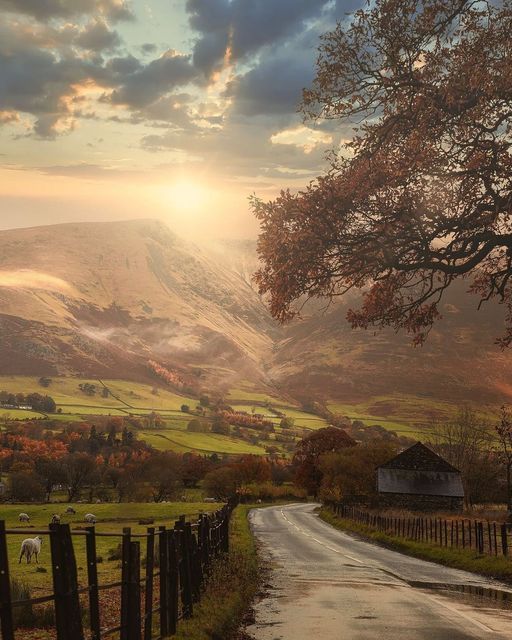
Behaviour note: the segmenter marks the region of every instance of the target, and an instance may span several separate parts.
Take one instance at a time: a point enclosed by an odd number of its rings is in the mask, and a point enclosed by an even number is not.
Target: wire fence
[[[475,551],[481,555],[500,556],[509,556],[512,540],[512,524],[464,518],[443,518],[432,516],[398,516],[390,515],[341,503],[330,503],[329,506],[339,518],[345,518],[364,525],[377,531],[400,538],[437,545],[443,547]]]
[[[234,504],[227,504],[213,514],[201,514],[196,522],[190,523],[182,515],[172,528],[150,526],[145,533],[132,533],[130,528],[125,528],[120,532],[99,532],[92,526],[73,531],[68,524],[50,524],[48,529],[30,530],[32,534],[49,536],[50,541],[53,593],[37,598],[13,599],[8,556],[8,536],[26,535],[27,530],[7,529],[4,521],[0,521],[0,622],[3,640],[16,640],[23,636],[15,630],[14,612],[17,607],[53,603],[55,616],[54,631],[57,640],[101,640],[105,638],[118,638],[122,640],[159,640],[176,634],[180,620],[190,618],[193,614],[194,605],[199,602],[205,580],[213,570],[213,560],[222,553],[229,552],[229,523]],[[97,537],[110,537],[119,539],[121,548],[121,580],[102,584],[98,581],[96,545]],[[87,575],[87,586],[79,585],[73,538],[85,536]],[[100,593],[116,591],[120,608],[115,614],[116,624],[107,627],[103,623],[103,617],[112,619],[112,610],[106,613],[100,605]],[[145,557],[141,558],[141,547],[145,547]]]

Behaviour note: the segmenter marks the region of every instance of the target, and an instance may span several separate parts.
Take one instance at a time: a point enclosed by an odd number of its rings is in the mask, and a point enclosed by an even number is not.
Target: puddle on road
[[[491,607],[512,611],[512,592],[505,591],[493,588],[474,585],[424,582],[416,581],[406,581],[411,587],[431,591],[439,592],[443,595],[456,595],[461,597],[479,607]]]

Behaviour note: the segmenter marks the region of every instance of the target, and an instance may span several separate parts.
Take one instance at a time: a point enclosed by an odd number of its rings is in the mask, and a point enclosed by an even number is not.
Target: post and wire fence
[[[512,524],[506,523],[465,518],[442,518],[431,515],[399,516],[386,513],[378,513],[374,511],[340,503],[329,503],[328,505],[337,517],[353,521],[385,534],[409,540],[437,545],[441,547],[474,551],[481,555],[500,556],[509,556],[512,543]]]
[[[181,620],[192,617],[195,605],[200,601],[205,581],[215,568],[214,559],[229,551],[229,523],[234,504],[230,503],[213,513],[201,514],[195,522],[187,522],[185,516],[181,516],[172,527],[148,527],[146,533],[133,533],[129,527],[118,533],[97,531],[94,525],[73,531],[68,524],[50,524],[48,529],[30,531],[35,535],[48,536],[50,541],[53,593],[37,598],[14,599],[8,559],[8,536],[27,535],[27,530],[6,528],[5,522],[0,520],[0,622],[2,640],[17,640],[22,638],[21,631],[15,630],[15,608],[53,603],[54,611],[54,633],[57,640],[100,640],[108,638],[123,640],[157,640],[174,636]],[[120,538],[121,560],[121,575],[118,581],[100,584],[97,568],[98,561],[96,541],[100,537]],[[79,585],[74,540],[79,537],[85,537],[87,585]],[[115,592],[120,606],[114,617],[117,623],[109,627],[103,619],[112,620],[112,611],[107,614],[100,605],[100,593]]]

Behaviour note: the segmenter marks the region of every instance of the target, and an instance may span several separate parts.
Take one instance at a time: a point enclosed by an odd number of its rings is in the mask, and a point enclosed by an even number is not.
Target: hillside
[[[436,325],[425,347],[413,349],[407,336],[391,332],[351,331],[345,320],[346,303],[338,302],[323,312],[316,304],[302,319],[284,328],[275,325],[251,284],[250,275],[256,264],[253,242],[218,243],[206,250],[178,237],[160,222],[148,220],[117,223],[79,223],[0,232],[0,375],[76,375],[122,379],[155,383],[147,362],[154,360],[177,374],[187,387],[229,391],[243,382],[256,392],[273,393],[288,399],[323,399],[333,410],[394,425],[424,421],[425,416],[446,414],[446,407],[470,401],[492,412],[512,395],[512,357],[493,345],[503,326],[502,308],[494,304],[476,312],[476,301],[460,284],[444,302],[443,320]]]
[[[234,375],[262,381],[261,358],[272,346],[273,324],[259,298],[243,278],[194,245],[179,238],[159,221],[131,221],[120,223],[82,223],[5,231],[0,234],[0,330],[1,348],[0,373],[29,374],[39,373],[58,374],[77,373],[136,379],[147,377],[147,361],[152,359],[179,370],[197,366],[207,378],[211,369],[217,381]]]

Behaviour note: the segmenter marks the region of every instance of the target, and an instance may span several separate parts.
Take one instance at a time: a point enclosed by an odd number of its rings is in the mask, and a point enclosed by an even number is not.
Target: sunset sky
[[[311,83],[320,33],[330,29],[361,3],[349,0],[4,0],[0,0],[0,228],[74,221],[159,217],[180,233],[221,236],[249,236],[257,232],[246,199],[253,192],[270,199],[281,186],[299,187],[323,170],[326,150],[338,147],[341,140],[351,134],[336,123],[304,123],[297,111],[302,89]]]

